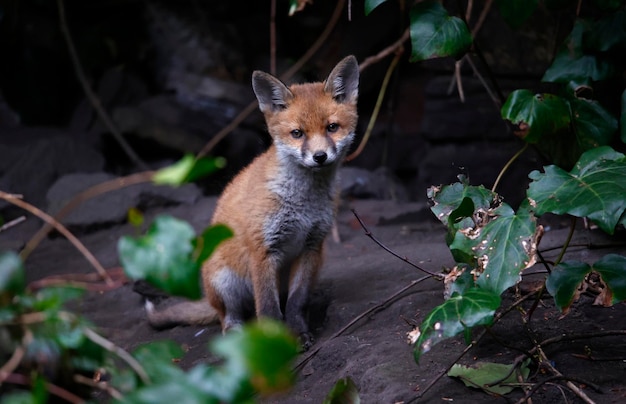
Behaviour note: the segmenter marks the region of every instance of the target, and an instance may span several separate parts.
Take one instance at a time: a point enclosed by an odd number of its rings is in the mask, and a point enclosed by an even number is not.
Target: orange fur
[[[358,68],[355,57],[350,56],[341,61],[332,71],[326,82],[293,85],[288,87],[267,73],[255,72],[253,76],[253,86],[273,141],[272,146],[238,174],[226,188],[218,201],[212,222],[225,224],[233,230],[234,236],[221,244],[203,266],[203,283],[210,303],[217,310],[224,330],[239,326],[251,310],[257,317],[270,317],[285,320],[295,333],[299,334],[306,350],[312,341],[306,320],[306,307],[309,295],[323,261],[323,242],[334,221],[336,192],[336,172],[352,141],[357,121]],[[281,306],[281,291],[286,291],[286,301]]]

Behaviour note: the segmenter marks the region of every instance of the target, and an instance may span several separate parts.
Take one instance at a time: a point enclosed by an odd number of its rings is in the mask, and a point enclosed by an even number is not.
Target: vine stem
[[[521,155],[527,149],[529,144],[525,142],[524,146],[513,155],[501,170],[498,175],[491,190],[494,193],[501,179],[506,171],[507,171],[514,161],[518,159]]]
[[[382,83],[374,109],[371,116],[365,133],[359,145],[355,151],[346,157],[346,161],[350,161],[360,155],[364,148],[371,134],[381,108],[390,79],[398,63],[403,52],[401,49],[398,49],[388,68]]]
[[[85,247],[83,243],[64,226],[51,216],[34,206],[20,199],[13,195],[0,190],[0,198],[33,214],[52,226],[70,241],[96,270],[104,281],[110,286],[114,285],[114,282],[100,263],[90,251]]]
[[[80,83],[87,98],[101,120],[109,130],[124,152],[130,159],[135,164],[144,170],[148,169],[146,163],[142,161],[126,141],[121,133],[102,105],[99,99],[91,88],[86,77],[84,72],[68,27],[64,4],[64,0],[57,0],[57,4],[60,22],[60,28],[66,43],[75,72]]]
[[[577,218],[573,216],[572,215],[571,222],[571,223],[568,235],[566,240],[561,250],[559,255],[555,261],[554,266],[558,265],[562,260],[571,241],[575,230]]]

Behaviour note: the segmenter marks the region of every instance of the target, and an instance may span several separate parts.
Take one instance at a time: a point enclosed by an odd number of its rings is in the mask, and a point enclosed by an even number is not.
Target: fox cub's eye
[[[333,133],[331,132],[336,132],[339,128],[339,124],[335,123],[330,123],[327,127],[327,131]]]
[[[297,139],[302,137],[304,133],[302,132],[304,131],[297,129],[295,129],[290,132],[293,138]]]

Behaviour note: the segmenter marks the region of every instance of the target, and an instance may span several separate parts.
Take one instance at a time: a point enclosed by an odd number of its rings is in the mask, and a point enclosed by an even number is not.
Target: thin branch
[[[154,175],[155,171],[147,171],[129,175],[124,177],[116,178],[97,184],[77,194],[60,209],[56,214],[54,219],[60,221],[79,205],[88,200],[105,193],[141,183],[150,182]],[[49,233],[54,226],[46,222],[31,238],[27,243],[21,253],[22,258],[24,261]]]
[[[121,392],[111,386],[111,384],[107,382],[98,382],[88,377],[86,377],[80,374],[76,374],[72,377],[76,383],[83,384],[92,388],[95,388],[103,391],[110,395],[113,398],[117,400],[122,400],[123,396]]]
[[[87,338],[88,338],[93,342],[102,347],[108,351],[113,353],[126,362],[137,374],[142,381],[147,384],[150,384],[151,382],[149,377],[139,362],[131,355],[123,349],[94,331],[87,327],[83,327],[83,332]]]
[[[555,261],[554,266],[558,265],[562,260],[572,239],[575,230],[577,218],[574,216],[572,216],[571,221],[571,223],[567,238],[561,250],[559,255]]]
[[[95,257],[84,245],[81,241],[77,238],[64,226],[52,217],[34,206],[17,198],[13,195],[0,191],[0,198],[29,212],[43,220],[51,225],[71,242],[81,253],[97,271],[105,282],[109,285],[113,285],[113,281],[109,276],[104,268]]]
[[[75,404],[79,404],[86,403],[84,399],[67,390],[49,382],[45,382],[46,389],[50,394],[62,399],[70,403]],[[12,373],[5,379],[7,383],[15,384],[19,385],[28,386],[32,384],[32,380],[26,376],[21,374]]]
[[[83,70],[80,60],[69,30],[66,18],[65,9],[63,0],[57,0],[57,5],[59,13],[61,31],[66,42],[71,59],[73,65],[78,79],[87,98],[99,117],[119,144],[125,153],[135,165],[145,170],[148,169],[147,165],[143,162],[126,141],[121,133],[113,121],[105,110],[96,94],[92,90]]]
[[[365,232],[365,235],[369,237],[373,241],[383,249],[392,255],[408,264],[413,267],[435,278],[436,279],[441,280],[445,277],[441,274],[432,272],[421,267],[411,261],[406,257],[401,256],[386,246],[375,237],[367,227],[358,215],[355,209],[351,209],[354,215]]]
[[[359,145],[355,151],[346,157],[346,161],[350,161],[359,156],[362,152],[372,132],[379,113],[382,105],[389,82],[393,72],[394,72],[397,65],[403,52],[399,49],[396,53],[395,57],[392,60],[388,68],[380,88],[377,100],[364,135]]]
[[[397,51],[398,49],[403,47],[404,42],[410,38],[410,31],[408,27],[403,33],[400,38],[390,45],[385,48],[375,55],[368,57],[362,62],[360,63],[359,68],[361,72],[371,65],[376,63],[383,59],[389,55]]]
[[[24,216],[20,216],[15,219],[11,220],[12,221],[7,222],[1,226],[0,227],[0,232],[7,230],[12,227],[13,227],[22,222],[26,220],[26,217]]]

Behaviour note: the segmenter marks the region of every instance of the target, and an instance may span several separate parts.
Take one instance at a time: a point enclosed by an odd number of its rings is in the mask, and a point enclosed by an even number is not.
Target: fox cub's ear
[[[339,62],[331,72],[325,83],[324,90],[332,95],[335,100],[340,103],[356,103],[358,96],[359,70],[357,60],[352,54]]]
[[[254,71],[252,77],[252,86],[259,103],[259,107],[262,112],[267,112],[281,110],[286,108],[289,101],[293,98],[293,94],[291,92],[280,80],[269,74],[261,71]]]

